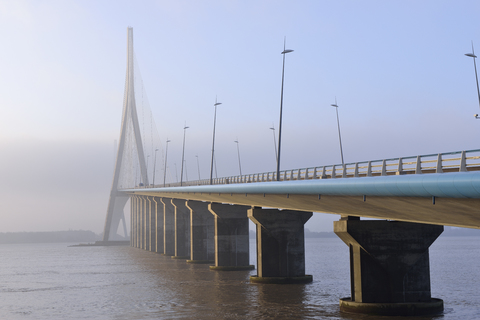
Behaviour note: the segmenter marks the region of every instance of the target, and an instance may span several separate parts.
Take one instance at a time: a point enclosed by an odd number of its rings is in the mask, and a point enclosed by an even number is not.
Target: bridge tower
[[[103,241],[111,241],[113,235],[115,235],[121,220],[123,220],[124,232],[126,233],[124,209],[125,205],[129,198],[121,194],[118,190],[122,166],[125,161],[125,151],[127,135],[129,130],[133,130],[132,135],[134,139],[139,164],[142,183],[145,185],[149,185],[146,164],[138,118],[136,107],[134,85],[134,67],[133,44],[133,27],[127,27],[127,68],[123,112],[120,136],[115,165],[113,181],[109,199],[103,237]]]

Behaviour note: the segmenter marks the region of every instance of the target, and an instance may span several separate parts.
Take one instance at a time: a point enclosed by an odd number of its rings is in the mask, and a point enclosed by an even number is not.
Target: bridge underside
[[[251,194],[219,193],[190,193],[156,192],[151,190],[146,191],[137,190],[131,194],[201,201],[271,208],[276,208],[294,210],[363,217],[402,221],[480,229],[480,199],[464,198],[414,197],[396,197],[356,196],[340,196],[322,195],[319,199],[319,195],[277,194]]]

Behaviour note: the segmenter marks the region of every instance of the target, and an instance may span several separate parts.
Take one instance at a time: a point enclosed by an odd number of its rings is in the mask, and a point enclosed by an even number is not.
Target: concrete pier
[[[136,216],[135,218],[136,212],[135,204],[136,202],[136,196],[131,196],[130,199],[130,246],[135,248],[136,244],[136,232],[135,228],[136,224]]]
[[[258,275],[250,277],[251,282],[270,283],[307,283],[313,280],[312,275],[305,275],[305,251],[304,224],[312,217],[312,212],[293,211],[289,210],[265,209],[255,207],[248,210],[248,217],[256,224],[257,265]]]
[[[180,199],[172,199],[171,202],[174,207],[174,212],[175,220],[174,224],[175,230],[175,255],[171,258],[178,259],[190,259],[190,210],[186,206],[186,200]]]
[[[209,266],[213,270],[249,270],[254,269],[254,266],[249,264],[249,235],[247,211],[250,207],[246,206],[232,205],[216,203],[210,203],[208,207],[209,211],[214,215],[215,229],[215,266]]]
[[[164,239],[164,247],[163,254],[169,256],[175,256],[175,208],[171,202],[171,198],[160,198],[160,200],[163,204],[164,210],[163,209],[164,215],[164,233],[163,231]]]
[[[145,206],[144,201],[145,203],[145,197],[143,196],[139,196],[139,233],[140,237],[139,242],[139,248],[144,249],[145,249]]]
[[[135,196],[135,246],[136,248],[140,248],[140,229],[141,225],[140,220],[140,196]]]
[[[346,217],[334,223],[334,232],[349,246],[350,252],[351,298],[340,299],[340,307],[342,311],[383,315],[423,315],[439,313],[443,311],[443,301],[439,299],[432,299],[430,288],[429,254],[428,250],[430,246],[443,231],[443,226],[394,221],[374,220],[363,221]]]
[[[150,239],[151,241],[151,231],[150,227],[151,209],[150,200],[148,196],[144,196],[143,198],[144,214],[144,248],[146,251],[150,251],[151,244]]]
[[[159,197],[152,197],[152,208],[155,214],[155,226],[154,224],[155,232],[154,240],[155,242],[155,248],[154,252],[159,253],[163,253],[164,247],[164,235],[163,237],[164,229],[163,225],[164,223],[164,206]]]
[[[191,201],[187,201],[186,205],[190,212],[190,260],[187,260],[187,263],[214,263],[215,257],[214,234],[215,225],[214,224],[214,217],[208,208],[209,202]]]
[[[150,196],[148,198],[147,196],[148,203],[149,221],[148,225],[149,235],[149,251],[156,252],[156,244],[157,246],[156,239],[156,208],[154,200],[154,197]]]

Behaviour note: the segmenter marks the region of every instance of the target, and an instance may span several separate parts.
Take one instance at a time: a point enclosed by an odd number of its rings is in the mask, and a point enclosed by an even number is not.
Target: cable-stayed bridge
[[[160,152],[161,161],[166,161],[148,104],[144,102],[144,93],[134,92],[138,78],[134,69],[133,30],[128,28],[127,72],[122,122],[114,175],[105,224],[104,243],[114,239],[121,222],[126,235],[124,208],[130,198],[130,237],[132,246],[186,260],[191,263],[213,263],[212,270],[240,270],[251,269],[248,259],[248,218],[256,224],[258,274],[250,279],[254,282],[276,283],[309,282],[313,278],[305,274],[304,253],[304,225],[314,212],[337,214],[342,218],[334,225],[335,232],[350,248],[352,292],[350,298],[340,300],[341,309],[347,311],[386,314],[429,314],[443,311],[443,301],[431,298],[430,287],[428,249],[443,230],[443,225],[480,228],[480,150],[471,150],[305,168],[275,172],[270,172],[168,184],[155,176],[155,170],[149,170],[149,157]],[[360,220],[360,217],[376,218],[381,220]]]

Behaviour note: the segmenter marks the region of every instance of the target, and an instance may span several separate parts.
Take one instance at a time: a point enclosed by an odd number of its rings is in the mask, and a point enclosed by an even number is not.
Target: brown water
[[[210,271],[207,265],[193,265],[156,254],[129,247],[68,247],[64,244],[0,245],[0,319],[352,319],[391,319],[387,317],[375,317],[343,314],[339,312],[338,299],[349,295],[348,248],[338,239],[306,239],[306,272],[313,275],[315,282],[305,285],[273,285],[251,284],[248,279],[256,271],[228,272]],[[480,237],[440,237],[430,249],[431,267],[432,295],[445,301],[445,314],[437,319],[480,319],[480,251],[478,247]],[[252,263],[255,263],[252,240]],[[414,319],[433,319],[426,317]]]

